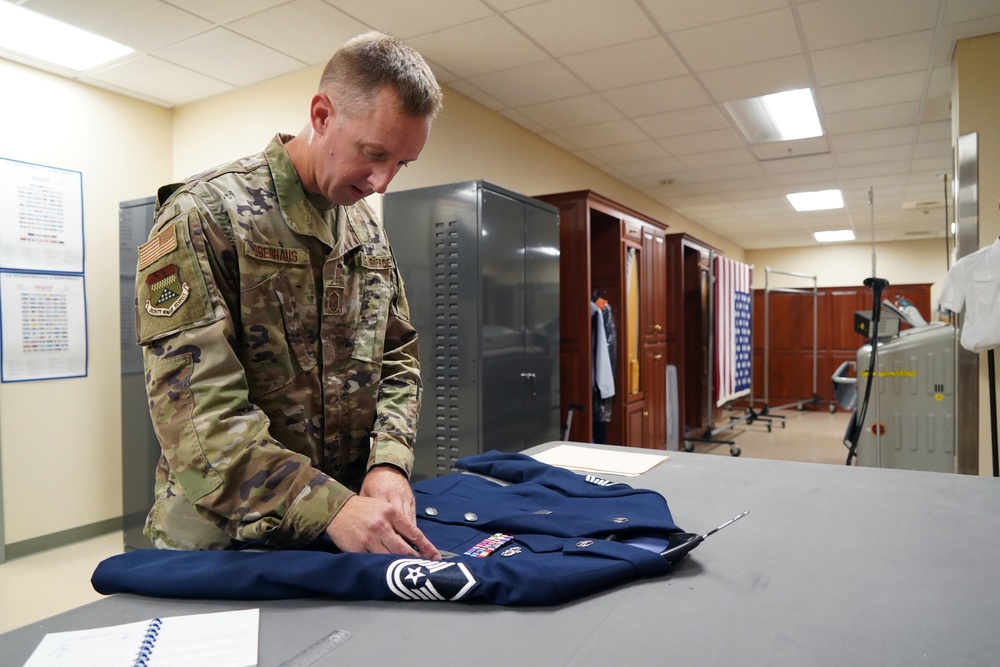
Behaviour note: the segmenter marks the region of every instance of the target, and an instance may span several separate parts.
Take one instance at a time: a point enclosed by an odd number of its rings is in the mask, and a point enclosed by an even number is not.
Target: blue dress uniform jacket
[[[522,454],[491,452],[459,459],[457,466],[476,475],[457,473],[414,483],[419,527],[446,557],[438,562],[392,555],[341,553],[330,543],[316,542],[310,549],[254,551],[194,551],[138,550],[111,557],[98,565],[91,582],[103,594],[129,592],[162,597],[241,599],[271,599],[326,595],[344,599],[482,601],[505,605],[548,605],[579,597],[634,579],[670,573],[673,563],[659,553],[672,536],[686,535],[674,523],[666,500],[659,493],[547,465]]]

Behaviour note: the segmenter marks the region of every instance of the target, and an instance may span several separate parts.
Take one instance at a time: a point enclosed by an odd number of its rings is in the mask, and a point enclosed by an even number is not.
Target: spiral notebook
[[[253,667],[257,665],[259,621],[258,608],[236,611],[157,618],[139,622],[87,630],[46,634],[23,667]]]

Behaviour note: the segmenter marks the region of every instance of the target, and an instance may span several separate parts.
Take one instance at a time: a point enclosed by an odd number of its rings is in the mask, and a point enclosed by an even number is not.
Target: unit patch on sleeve
[[[171,264],[148,275],[145,280],[148,296],[145,302],[145,310],[151,315],[158,317],[170,317],[186,302],[190,293],[189,285],[181,281],[179,269],[176,264]]]
[[[403,600],[456,601],[465,597],[478,583],[467,567],[461,563],[453,562],[441,562],[417,559],[401,559],[391,562],[386,571],[386,583],[391,592]]]

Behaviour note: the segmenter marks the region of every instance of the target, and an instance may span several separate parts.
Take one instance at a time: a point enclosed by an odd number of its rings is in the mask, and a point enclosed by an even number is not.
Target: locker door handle
[[[531,372],[522,372],[520,375],[522,378],[529,379],[531,383],[531,398],[537,397],[535,380],[536,378],[536,374]]]
[[[654,359],[657,360],[661,359],[663,355],[661,354],[656,354],[655,356],[654,354]]]

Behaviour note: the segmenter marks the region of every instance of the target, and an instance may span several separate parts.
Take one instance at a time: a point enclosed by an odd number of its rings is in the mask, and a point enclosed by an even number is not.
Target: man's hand
[[[399,470],[391,466],[377,466],[369,471],[362,485],[360,494],[347,501],[328,526],[326,532],[337,547],[346,552],[387,553],[422,557],[440,561],[440,553],[423,534],[416,525],[415,512],[415,501],[407,479]]]

